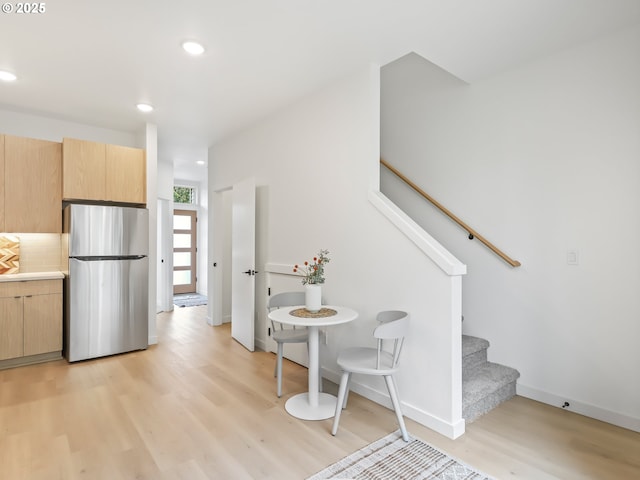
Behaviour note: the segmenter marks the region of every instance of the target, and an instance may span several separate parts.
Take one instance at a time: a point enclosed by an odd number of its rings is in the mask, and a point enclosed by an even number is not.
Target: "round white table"
[[[334,416],[337,398],[333,395],[327,393],[319,392],[319,328],[346,323],[355,320],[358,316],[357,312],[349,308],[337,306],[323,305],[322,308],[336,311],[333,315],[311,318],[295,316],[290,313],[305,307],[303,306],[285,307],[271,311],[268,316],[273,320],[287,325],[306,326],[309,331],[308,347],[309,351],[308,382],[308,392],[295,395],[288,399],[285,405],[286,411],[293,416],[305,420],[323,420]]]

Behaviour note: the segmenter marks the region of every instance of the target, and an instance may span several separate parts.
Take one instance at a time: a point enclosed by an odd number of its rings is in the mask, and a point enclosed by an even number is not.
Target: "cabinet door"
[[[54,233],[60,233],[62,220],[61,211],[61,159],[62,147],[60,143],[5,135],[5,159],[4,184],[5,230],[11,232]]]
[[[0,186],[4,187],[4,135],[0,135]],[[4,198],[4,194],[0,194],[0,231],[5,231],[5,215]]]
[[[145,151],[141,149],[112,145],[106,145],[106,189],[107,199],[113,201],[140,204],[146,204],[146,162]]]
[[[106,144],[67,138],[63,138],[63,199],[68,200],[107,200],[105,189],[105,166]]]
[[[0,360],[15,358],[23,356],[23,297],[10,297],[8,298],[0,298]]]
[[[62,294],[51,294],[49,295],[37,295],[24,297],[24,356],[60,351],[62,350]]]

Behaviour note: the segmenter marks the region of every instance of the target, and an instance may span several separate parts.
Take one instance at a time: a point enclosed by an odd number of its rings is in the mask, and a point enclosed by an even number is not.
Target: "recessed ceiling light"
[[[205,165],[205,161],[199,160],[195,162],[199,165]]]
[[[0,80],[2,80],[8,82],[14,81],[17,79],[16,75],[10,72],[6,71],[1,71],[0,69]]]
[[[154,107],[151,105],[143,103],[140,103],[135,106],[137,107],[139,111],[146,113],[148,113],[154,110]]]
[[[188,53],[192,55],[199,55],[203,54],[205,50],[203,46],[199,43],[192,41],[186,41],[182,43],[182,45],[183,49]]]

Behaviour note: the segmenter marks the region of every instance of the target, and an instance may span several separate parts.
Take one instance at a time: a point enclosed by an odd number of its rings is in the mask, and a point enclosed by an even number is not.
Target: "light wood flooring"
[[[302,479],[365,445],[397,429],[393,412],[352,393],[337,436],[330,436],[331,420],[310,422],[294,419],[284,411],[284,403],[290,395],[306,390],[306,368],[285,361],[283,398],[276,398],[273,371],[275,355],[263,352],[251,353],[230,338],[230,326],[210,327],[205,323],[206,307],[189,307],[158,315],[159,344],[143,351],[72,364],[62,361],[0,371],[0,480],[118,479]],[[640,434],[517,397],[467,427],[467,433],[454,442],[408,419],[408,432],[499,479],[640,479]]]

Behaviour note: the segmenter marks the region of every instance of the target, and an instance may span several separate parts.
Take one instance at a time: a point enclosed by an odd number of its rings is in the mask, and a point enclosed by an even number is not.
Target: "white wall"
[[[232,225],[232,190],[227,190],[220,193],[222,205],[221,215],[216,218],[216,224],[214,228],[219,226],[224,233],[221,239],[221,254],[218,259],[218,267],[222,275],[221,279],[222,286],[221,290],[222,296],[221,300],[222,316],[222,322],[227,323],[231,321],[231,312],[232,306],[231,301],[231,297],[232,253],[231,231]]]
[[[81,124],[27,113],[0,109],[0,133],[59,142],[65,137],[67,137],[139,148],[145,148],[144,139],[140,137],[139,132],[125,132],[88,125]]]
[[[640,429],[640,294],[640,214],[640,27],[557,54],[468,87],[433,67],[408,58],[382,69],[382,156],[509,255],[522,262],[522,267],[513,270],[480,244],[466,239],[466,233],[407,191],[383,170],[382,190],[412,215],[469,267],[463,295],[464,332],[490,340],[489,360],[513,366],[521,372],[517,393],[559,406],[566,400],[571,404],[569,409],[636,430]],[[579,251],[579,265],[567,265],[567,251]]]
[[[158,228],[157,237],[158,259],[157,268],[158,272],[157,279],[157,312],[164,311],[172,311],[174,307],[173,302],[173,182],[174,166],[172,160],[159,157],[158,166]]]
[[[158,204],[157,200],[158,196],[157,188],[158,170],[158,139],[157,126],[154,124],[146,124],[144,135],[142,135],[146,152],[147,196],[147,207],[149,219],[149,248],[148,259],[149,263],[148,284],[149,295],[148,302],[148,341],[149,345],[158,344],[156,324],[157,291],[158,261],[158,246],[157,242],[158,230]]]
[[[198,253],[197,260],[197,276],[198,280],[197,285],[197,292],[203,295],[207,295],[208,289],[208,221],[209,216],[208,209],[208,190],[206,180],[200,184],[198,208],[198,230],[197,249]]]
[[[322,247],[331,251],[323,294],[327,303],[348,305],[360,312],[360,318],[351,324],[335,327],[329,333],[329,344],[322,347],[324,374],[335,380],[339,378],[335,360],[338,350],[349,345],[370,343],[376,312],[388,309],[406,309],[412,316],[411,334],[404,353],[403,369],[399,377],[400,393],[406,415],[453,437],[463,432],[459,400],[453,398],[460,389],[451,373],[453,365],[461,361],[451,352],[456,348],[459,357],[460,322],[452,326],[450,320],[455,284],[368,202],[367,194],[372,185],[377,185],[379,149],[379,68],[362,71],[304,99],[247,130],[212,147],[209,152],[209,188],[217,192],[249,176],[255,176],[258,184],[258,228],[257,249],[267,263],[291,265],[310,258]],[[266,275],[256,276],[256,308],[258,312],[257,341],[265,342]],[[384,384],[367,378],[354,378],[355,390],[383,403],[386,396]],[[264,273],[264,264],[258,264],[255,269]]]

